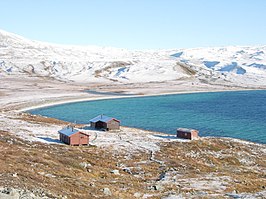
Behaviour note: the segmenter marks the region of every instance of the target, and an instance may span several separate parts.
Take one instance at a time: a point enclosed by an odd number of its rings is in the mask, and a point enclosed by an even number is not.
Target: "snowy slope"
[[[229,46],[231,47],[215,48],[208,48],[186,49],[175,51],[172,55],[175,59],[179,61],[190,65],[198,71],[202,69],[210,71],[211,74],[223,75],[219,77],[221,77],[229,80],[233,82],[240,82],[253,85],[265,85],[266,67],[266,46],[252,47],[241,47]]]
[[[237,74],[244,74],[248,72],[252,72],[260,74],[266,71],[266,46],[262,46],[260,47],[237,47],[215,48],[207,48],[193,49],[189,49],[182,51],[177,52],[179,53],[172,54],[172,56],[178,58],[182,62],[194,65],[198,65],[204,67],[204,66],[213,70],[224,72],[234,72]]]
[[[236,84],[259,85],[266,85],[266,46],[254,47],[236,47],[214,48],[183,49],[152,51],[131,51],[124,49],[106,47],[88,46],[75,46],[57,45],[36,41],[32,41],[11,33],[0,30],[0,74],[5,75],[17,75],[24,74],[34,76],[45,76],[67,81],[89,82],[102,81],[115,81],[129,83],[139,82],[162,81],[166,81],[182,79],[204,79],[208,81],[212,81],[216,79],[223,80]]]

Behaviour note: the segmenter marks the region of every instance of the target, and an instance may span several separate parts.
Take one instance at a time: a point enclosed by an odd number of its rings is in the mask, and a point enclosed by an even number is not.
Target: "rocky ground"
[[[87,130],[92,139],[90,146],[73,147],[59,143],[57,131],[68,123],[59,120],[26,114],[19,111],[30,108],[69,101],[116,97],[120,96],[104,96],[100,94],[94,94],[82,92],[87,89],[138,94],[157,94],[174,91],[179,92],[224,90],[223,86],[203,85],[205,84],[194,85],[180,81],[169,83],[168,89],[164,90],[164,85],[153,83],[145,85],[117,85],[117,87],[105,85],[78,85],[46,79],[32,78],[19,79],[8,77],[2,77],[0,88],[0,152],[0,198],[92,198],[266,198],[266,145],[258,144],[227,138],[202,138],[192,141],[185,141],[157,132],[152,132],[124,127],[118,132],[103,132],[91,130]],[[237,89],[231,86],[232,90]]]
[[[207,138],[186,142],[181,142],[176,139],[154,143],[158,148],[141,148],[137,151],[127,151],[128,146],[121,146],[119,151],[110,145],[102,146],[87,146],[73,147],[61,144],[48,144],[37,142],[32,142],[24,140],[7,132],[1,131],[0,144],[1,149],[0,160],[0,183],[2,187],[0,197],[20,198],[18,196],[25,198],[140,198],[244,198],[254,197],[261,198],[266,196],[265,184],[266,146],[225,138]],[[146,132],[148,137],[152,132]]]

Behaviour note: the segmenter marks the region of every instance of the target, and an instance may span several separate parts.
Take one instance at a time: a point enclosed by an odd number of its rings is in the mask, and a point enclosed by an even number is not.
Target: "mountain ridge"
[[[112,82],[129,83],[175,81],[181,79],[189,79],[193,78],[196,81],[204,80],[205,82],[222,84],[225,82],[243,86],[266,86],[266,45],[258,46],[247,46],[243,47],[237,46],[200,48],[161,50],[140,50],[136,51],[119,48],[91,46],[76,46],[53,44],[30,40],[15,34],[0,30],[0,74],[5,75],[29,75],[53,78],[66,81],[83,82]]]

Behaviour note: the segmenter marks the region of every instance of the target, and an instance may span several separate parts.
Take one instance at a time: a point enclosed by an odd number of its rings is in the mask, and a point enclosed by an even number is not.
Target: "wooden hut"
[[[73,128],[73,127],[67,126],[69,127],[63,128],[64,129],[58,131],[60,139],[60,141],[64,142],[65,143],[73,146],[76,145],[88,145],[89,143],[89,135],[85,133],[79,131],[79,130]]]
[[[120,128],[120,121],[114,118],[109,117],[104,115],[100,115],[90,120],[90,123],[91,127],[98,129],[101,129],[109,131],[110,130],[119,130]]]
[[[188,139],[192,140],[196,138],[198,138],[198,132],[199,134],[198,130],[192,129],[182,128],[178,128],[177,131],[177,137],[180,138]]]

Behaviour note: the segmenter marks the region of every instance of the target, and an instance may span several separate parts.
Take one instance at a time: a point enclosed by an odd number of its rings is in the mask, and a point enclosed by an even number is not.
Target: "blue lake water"
[[[239,91],[235,92],[222,92],[206,93],[184,94],[146,97],[130,98],[90,101],[65,104],[28,111],[31,113],[56,118],[70,122],[83,123],[87,123],[92,118],[100,114],[104,114],[121,120],[122,125],[127,126],[140,128],[148,130],[158,131],[170,134],[175,134],[177,128],[182,127],[199,129],[201,137],[202,136],[233,137],[260,143],[266,143],[266,91]]]

